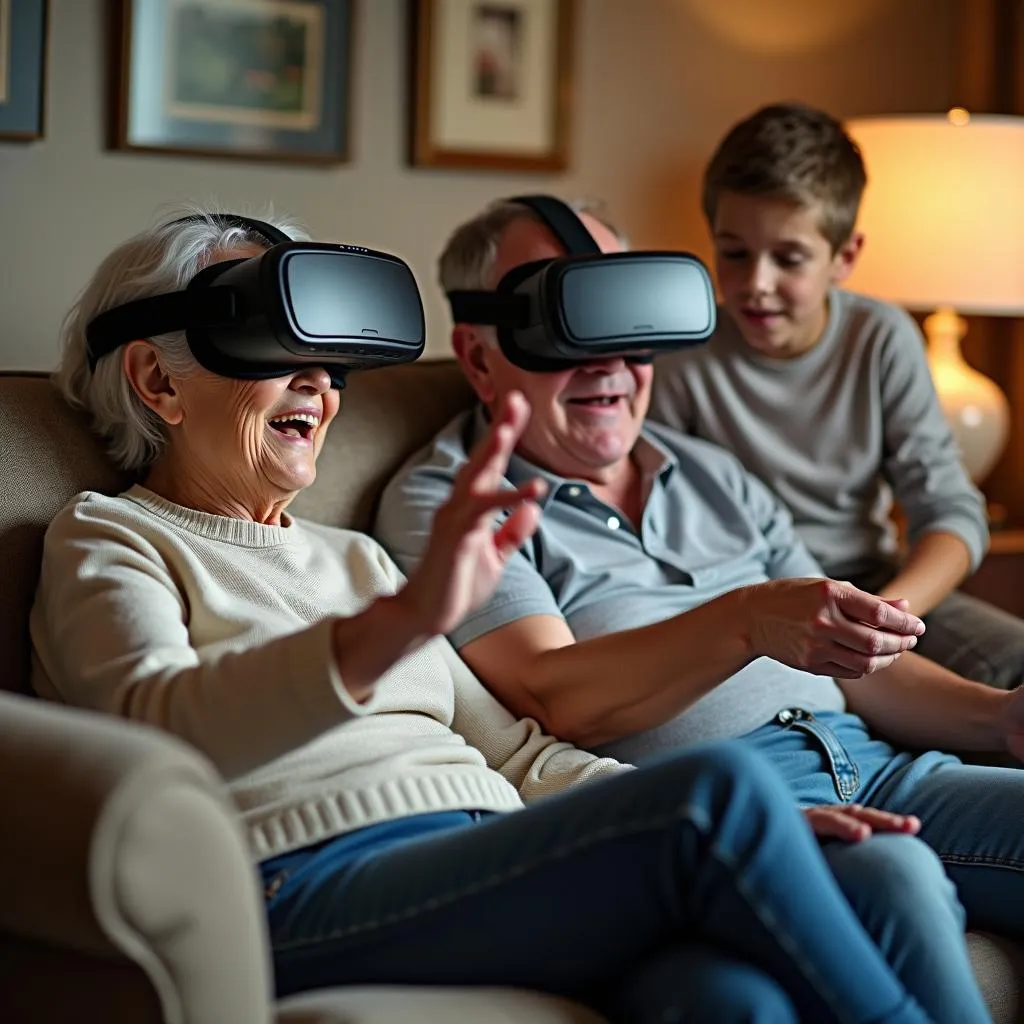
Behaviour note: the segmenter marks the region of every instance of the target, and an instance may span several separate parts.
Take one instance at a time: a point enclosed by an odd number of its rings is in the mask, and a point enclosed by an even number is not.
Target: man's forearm
[[[745,593],[734,591],[685,613],[652,625],[594,638],[544,652],[532,659],[523,667],[523,687],[539,705],[526,713],[537,713],[551,733],[581,745],[591,746],[660,725],[685,710],[713,688],[746,665],[753,656],[743,628]]]
[[[907,653],[890,666],[856,680],[837,680],[847,699],[849,709],[860,716],[871,726],[899,744],[919,748],[937,748],[970,751],[1005,750],[1005,739],[999,727],[1000,716],[1008,694],[978,683],[971,682],[918,655]]]
[[[903,598],[909,602],[910,611],[918,615],[924,615],[938,604],[959,584],[971,568],[970,552],[964,541],[957,535],[947,532],[936,532],[923,535],[910,552],[899,574],[880,591],[880,596],[889,599]]]
[[[460,650],[466,661],[499,699],[521,716],[535,717],[554,735],[590,746],[668,722],[761,655],[793,668],[823,676],[856,677],[882,669],[912,646],[924,628],[920,619],[847,583],[816,578],[769,581],[742,587],[660,623],[579,641],[565,620],[555,615],[524,616],[465,644]]]

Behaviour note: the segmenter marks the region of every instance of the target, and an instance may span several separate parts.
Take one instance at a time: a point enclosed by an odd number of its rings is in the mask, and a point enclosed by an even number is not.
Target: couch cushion
[[[1024,976],[1024,949],[1019,942],[999,936],[978,932],[967,932],[968,949],[975,975],[987,1002],[994,1024],[1024,1024],[1024,1000],[1022,1000],[1021,981]]]
[[[38,575],[43,535],[49,522],[72,495],[85,488],[117,492],[125,481],[105,458],[82,417],[73,414],[44,375],[0,374],[0,525],[0,562],[4,576],[0,594],[0,651],[4,652],[0,675],[0,689],[26,690],[29,661],[28,614]]]

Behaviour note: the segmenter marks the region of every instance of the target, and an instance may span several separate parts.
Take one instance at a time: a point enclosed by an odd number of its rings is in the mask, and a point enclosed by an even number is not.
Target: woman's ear
[[[171,379],[164,370],[155,347],[149,341],[138,340],[127,343],[122,354],[122,369],[131,386],[142,402],[169,425],[179,425],[184,415],[179,395]]]
[[[452,330],[452,348],[468,380],[481,402],[488,406],[495,399],[496,389],[493,381],[490,354],[494,351],[479,329],[471,325],[457,323]]]

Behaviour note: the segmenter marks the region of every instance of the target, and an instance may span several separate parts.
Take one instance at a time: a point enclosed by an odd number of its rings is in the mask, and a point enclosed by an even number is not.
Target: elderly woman
[[[306,364],[276,377],[236,380],[201,367],[183,334],[138,337],[96,358],[87,352],[86,328],[101,312],[147,296],[180,292],[205,266],[262,255],[276,232],[232,215],[194,213],[122,243],[101,265],[67,319],[59,384],[70,403],[87,409],[117,462],[141,481],[115,498],[90,491],[73,497],[49,528],[32,627],[39,695],[155,725],[191,742],[219,767],[241,816],[264,882],[278,993],[353,982],[518,985],[587,999],[614,1019],[896,1022],[925,1021],[837,889],[807,826],[770,770],[736,746],[712,745],[636,771],[544,736],[535,721],[514,721],[482,688],[442,637],[461,617],[490,593],[506,559],[537,526],[536,482],[515,493],[498,490],[507,459],[529,415],[520,395],[506,404],[437,520],[427,558],[408,583],[371,538],[294,519],[287,506],[315,477],[317,456],[339,408],[339,393],[326,369]],[[276,220],[271,227],[297,238],[295,227]]]

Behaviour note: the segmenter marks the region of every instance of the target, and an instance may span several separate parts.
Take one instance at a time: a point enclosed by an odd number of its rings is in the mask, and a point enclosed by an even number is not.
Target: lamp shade
[[[857,228],[866,234],[864,247],[848,287],[913,309],[928,310],[949,306],[964,314],[1024,315],[1024,117],[974,116],[961,125],[945,115],[865,118],[848,121],[846,129],[859,146],[869,175]]]

